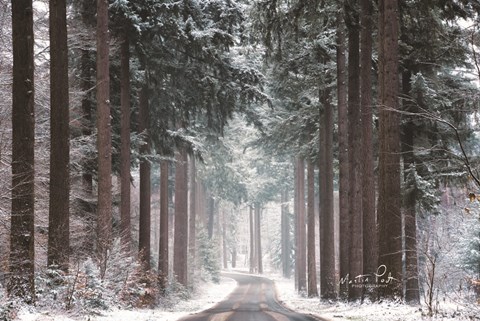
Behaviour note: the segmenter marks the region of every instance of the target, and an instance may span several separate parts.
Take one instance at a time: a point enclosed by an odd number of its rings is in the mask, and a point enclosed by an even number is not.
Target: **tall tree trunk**
[[[250,242],[250,249],[249,254],[250,252],[250,257],[249,262],[250,260],[250,265],[249,272],[251,273],[255,273],[256,271],[256,261],[255,248],[256,250],[255,241],[255,228],[253,211],[253,207],[251,204],[249,207],[249,222]]]
[[[348,126],[349,130],[348,137],[349,187],[350,185],[348,196],[350,223],[350,243],[349,254],[350,258],[349,269],[349,277],[350,281],[355,281],[355,277],[363,275],[363,244],[362,201],[362,183],[361,166],[360,162],[362,158],[361,148],[362,136],[362,124],[360,104],[360,85],[359,24],[359,20],[357,8],[358,0],[346,0],[346,23],[348,31]],[[355,286],[354,282],[348,290],[349,294],[349,300],[358,300],[362,298],[363,290],[362,286]]]
[[[160,224],[159,251],[159,255],[158,270],[160,281],[160,288],[165,292],[167,284],[169,267],[169,212],[168,205],[169,201],[168,184],[169,179],[168,174],[168,161],[162,160],[160,164]]]
[[[49,1],[49,8],[50,16],[49,20],[50,48],[50,92],[51,98],[50,129],[51,133],[50,138],[51,143],[50,156],[49,219],[47,265],[51,267],[57,267],[68,273],[70,248],[69,235],[70,228],[69,220],[70,212],[69,207],[70,185],[69,158],[70,145],[69,113],[68,56],[67,39],[66,0]]]
[[[255,203],[254,208],[255,220],[255,235],[256,255],[258,271],[259,274],[263,274],[262,250],[261,243],[261,208],[259,203]]]
[[[121,217],[121,233],[122,246],[125,251],[130,251],[131,247],[131,220],[130,209],[131,205],[130,188],[131,181],[130,164],[131,160],[130,151],[130,73],[129,61],[130,57],[129,41],[127,31],[124,29],[121,47],[121,162],[120,168],[121,186],[121,203],[120,207]]]
[[[140,92],[139,103],[139,132],[144,134],[145,140],[140,148],[140,152],[143,158],[140,162],[140,196],[139,241],[139,254],[144,270],[150,270],[150,257],[151,252],[150,248],[151,238],[151,166],[150,162],[147,158],[150,151],[149,118],[148,85],[144,84]]]
[[[320,200],[319,223],[320,250],[321,276],[320,285],[321,293],[321,297],[325,299],[335,299],[337,295],[337,286],[335,264],[335,235],[333,189],[333,109],[331,102],[331,92],[328,88],[320,91],[320,99],[323,106],[323,111],[320,118],[320,150],[319,173]]]
[[[108,19],[108,0],[97,0],[97,81],[96,86],[97,90],[96,94],[97,98],[97,139],[98,161],[98,196],[97,219],[97,253],[100,266],[101,275],[103,278],[106,268],[108,251],[111,245],[112,233],[112,185],[111,176],[112,172],[111,155],[111,132],[110,95],[109,88],[110,84],[109,73],[109,42]]]
[[[375,179],[374,166],[373,143],[372,93],[371,95],[372,82],[371,78],[372,68],[372,46],[373,42],[372,37],[373,22],[372,17],[372,0],[361,0],[361,14],[361,75],[361,106],[362,128],[362,180],[363,192],[362,196],[363,222],[363,273],[372,275],[376,271],[378,266],[377,237],[377,227],[375,205]],[[371,300],[375,299],[375,287],[365,287],[366,294]]]
[[[81,89],[84,94],[83,95],[81,104],[82,106],[82,135],[89,136],[92,134],[92,95],[91,90],[95,85],[93,82],[93,68],[89,49],[82,49],[81,60]],[[89,160],[87,159],[83,165],[82,182],[85,193],[90,199],[93,195],[93,181],[91,169],[89,169]]]
[[[420,296],[418,276],[417,243],[416,231],[417,227],[416,222],[416,209],[417,205],[416,186],[407,186],[409,192],[405,195],[404,206],[404,213],[405,253],[405,265],[406,269],[405,282],[405,300],[409,303],[416,304],[420,304]],[[408,179],[413,177],[412,171],[416,172],[416,164],[414,152],[415,125],[412,119],[408,119],[404,123],[402,142],[403,166],[405,184],[415,184],[415,181],[409,181]],[[402,85],[403,95],[405,98],[410,97],[411,86],[410,82],[411,76],[411,71],[404,71],[402,75]],[[411,99],[405,99],[403,109],[413,113],[418,112],[416,104],[408,103]],[[423,98],[420,92],[418,97],[416,97],[418,104],[422,106]]]
[[[302,158],[298,157],[296,162],[297,196],[296,230],[296,263],[298,278],[298,285],[297,290],[304,293],[307,289],[306,270],[306,245],[305,206],[305,170],[304,161]]]
[[[10,296],[14,296],[28,303],[35,303],[35,284],[34,280],[35,260],[34,237],[34,144],[35,136],[34,129],[35,125],[34,106],[34,56],[33,9],[31,0],[14,0],[12,5],[13,76],[12,95],[12,195],[12,205],[10,243],[10,270],[11,274],[7,285],[7,289]]]
[[[307,269],[308,273],[307,293],[308,297],[313,297],[318,296],[316,262],[316,253],[315,233],[316,229],[315,220],[315,180],[314,165],[310,160],[307,163],[307,234]]]
[[[297,174],[298,176],[297,166],[297,162],[296,157],[293,161],[294,173],[293,172],[294,180],[294,194],[293,198],[294,212],[294,222],[293,226],[294,230],[293,236],[294,238],[293,243],[294,241],[294,288],[298,291],[299,261],[297,260],[298,250],[297,252],[298,244],[298,207],[299,209],[298,202],[298,181]]]
[[[290,221],[288,207],[288,190],[286,187],[281,193],[281,246],[282,268],[282,273],[284,278],[290,278],[291,274],[291,265],[290,260],[291,262],[290,251]]]
[[[184,148],[182,146],[176,153],[175,182],[175,205],[174,238],[174,255],[173,259],[174,273],[178,282],[184,286],[188,286],[188,251],[187,247],[188,243],[188,208],[187,204],[188,198],[188,178],[187,171],[188,161],[187,154]]]
[[[397,100],[399,83],[398,78],[398,0],[384,0],[380,6],[379,24],[380,38],[380,89],[379,134],[379,179],[378,188],[379,192],[378,205],[379,249],[379,264],[386,267],[393,278],[388,286],[380,289],[380,294],[387,298],[401,297],[402,293],[402,239],[400,169],[400,151],[399,116],[396,111],[398,104]]]
[[[348,188],[349,184],[348,161],[348,118],[346,80],[346,68],[345,45],[346,40],[345,36],[344,25],[343,6],[341,6],[342,9],[337,11],[337,51],[336,55],[337,63],[337,82],[338,116],[338,127],[339,169],[339,217],[340,225],[339,236],[340,244],[339,249],[340,277],[342,281],[348,276],[350,259],[349,255],[350,235],[350,220],[348,210]],[[348,282],[340,282],[340,296],[344,298],[348,296]]]
[[[214,226],[215,212],[215,206],[216,208],[215,200],[210,194],[209,192],[208,194],[208,224],[207,222],[208,235],[209,239],[212,239],[213,237]]]
[[[96,231],[95,225],[96,223],[96,207],[93,186],[93,181],[92,170],[94,160],[91,155],[86,155],[82,163],[82,180],[83,199],[80,204],[82,213],[85,217],[85,230],[86,236],[83,241],[82,247],[87,251],[91,251],[95,247]],[[93,94],[92,90],[95,86],[93,75],[95,67],[91,58],[92,52],[88,49],[82,49],[81,60],[81,89],[83,93],[81,105],[82,105],[82,135],[86,138],[92,135],[92,129],[94,125],[92,114]],[[93,255],[93,252],[90,252],[86,255]]]
[[[225,210],[223,210],[222,213],[222,247],[223,251],[222,255],[223,261],[223,268],[226,269],[228,268],[228,258],[227,237],[227,233],[226,214]]]
[[[197,199],[196,190],[197,185],[196,176],[196,164],[194,155],[190,155],[190,164],[189,176],[190,180],[189,203],[189,230],[188,234],[189,250],[189,257],[190,261],[188,266],[190,270],[190,274],[193,278],[195,272],[196,260],[196,215],[198,203]]]

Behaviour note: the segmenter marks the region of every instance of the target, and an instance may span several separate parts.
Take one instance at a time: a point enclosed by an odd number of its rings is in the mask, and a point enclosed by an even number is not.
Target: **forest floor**
[[[429,317],[425,316],[426,306],[411,306],[400,303],[387,302],[370,304],[362,304],[338,302],[327,302],[321,301],[317,298],[308,298],[300,296],[294,289],[293,280],[285,279],[277,275],[269,275],[275,282],[278,294],[278,299],[289,308],[301,313],[317,315],[327,320],[338,321],[354,320],[363,321],[403,321],[426,320],[458,321],[467,320],[480,320],[480,305],[474,305],[466,306],[459,303],[439,304],[437,316]],[[175,321],[182,317],[202,311],[212,306],[226,297],[236,287],[236,282],[230,278],[222,277],[219,284],[208,283],[201,286],[197,292],[193,294],[191,299],[187,301],[180,301],[168,308],[121,310],[113,309],[94,315],[60,312],[54,309],[44,310],[38,310],[34,308],[24,308],[20,310],[15,320],[24,321],[123,321],[131,320],[140,321]]]

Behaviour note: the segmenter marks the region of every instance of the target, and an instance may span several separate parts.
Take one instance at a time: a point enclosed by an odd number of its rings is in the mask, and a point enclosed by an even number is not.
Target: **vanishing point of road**
[[[244,274],[235,274],[225,273],[224,276],[237,280],[237,286],[231,294],[227,298],[208,310],[180,319],[179,321],[319,321],[324,319],[314,316],[297,313],[287,308],[278,302],[273,281],[266,278]]]

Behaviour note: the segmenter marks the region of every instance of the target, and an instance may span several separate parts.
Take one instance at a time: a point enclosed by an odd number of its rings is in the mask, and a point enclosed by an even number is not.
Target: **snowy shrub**
[[[213,239],[209,239],[207,234],[205,231],[201,231],[198,236],[198,252],[202,279],[207,281],[210,280],[216,283],[220,282],[220,264],[218,243]]]
[[[475,299],[480,300],[480,220],[476,217],[467,217],[469,218],[465,221],[463,233],[460,234],[460,239],[459,266],[468,273],[467,282],[467,287],[473,295]]]
[[[11,321],[15,319],[16,317],[17,311],[15,308],[15,304],[12,302],[6,302],[0,301],[0,321]],[[0,294],[2,298],[6,297],[2,295],[6,294],[1,292],[3,292],[1,288],[0,289]]]

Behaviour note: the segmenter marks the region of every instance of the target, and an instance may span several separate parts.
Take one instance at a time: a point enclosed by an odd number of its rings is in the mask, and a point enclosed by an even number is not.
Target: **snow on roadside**
[[[139,321],[151,321],[155,320],[170,321],[174,321],[188,315],[197,313],[211,307],[231,293],[236,286],[236,281],[229,278],[221,277],[219,284],[208,283],[203,285],[194,295],[194,297],[187,301],[181,301],[167,310],[158,308],[159,309],[122,310],[116,309],[104,312],[102,316],[94,315],[70,315],[65,313],[61,314],[57,311],[30,311],[25,309],[20,311],[16,320],[23,321],[76,321],[80,320],[99,321],[128,321],[132,320]]]
[[[345,321],[349,320],[362,321],[406,321],[429,320],[455,321],[468,320],[472,320],[472,313],[462,313],[463,309],[459,306],[446,306],[442,309],[444,314],[430,318],[422,315],[422,309],[425,314],[427,308],[423,307],[406,305],[401,303],[389,302],[366,304],[339,302],[332,302],[320,301],[319,298],[309,298],[301,296],[295,291],[293,280],[286,279],[276,275],[269,276],[275,281],[279,301],[289,308],[298,312],[306,314],[312,314],[320,317],[325,320],[338,321]],[[474,318],[473,320],[480,320]]]

